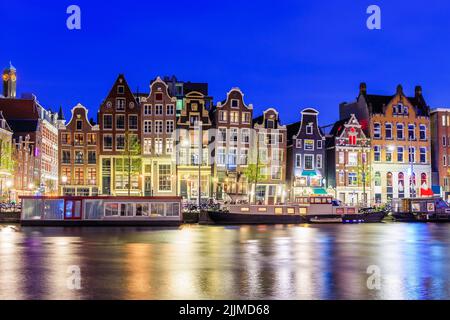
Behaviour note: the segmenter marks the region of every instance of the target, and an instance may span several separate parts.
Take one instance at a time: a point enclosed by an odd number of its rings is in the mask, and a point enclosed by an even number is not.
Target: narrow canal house
[[[263,112],[263,115],[258,117],[253,120],[253,125],[256,135],[254,149],[249,158],[250,165],[254,165],[256,170],[250,170],[247,173],[247,178],[252,185],[250,195],[258,203],[270,204],[285,203],[287,194],[285,182],[286,178],[286,161],[287,151],[286,147],[287,133],[287,127],[281,124],[279,114],[275,109],[269,108]]]
[[[0,97],[0,108],[13,133],[13,138],[18,144],[26,140],[33,146],[35,170],[31,178],[33,181],[27,181],[26,186],[23,185],[17,186],[19,192],[24,190],[32,192],[38,191],[47,194],[56,194],[58,189],[58,114],[43,107],[38,101],[35,95],[31,94],[23,94],[21,98],[16,98],[16,85],[17,79],[16,69],[11,65],[4,70],[2,78],[3,84],[3,97]],[[28,190],[32,186],[32,190]]]
[[[12,137],[13,133],[7,122],[4,118],[2,113],[0,109],[0,198],[4,199],[8,197],[12,187],[14,186],[14,178],[13,174],[14,166],[12,155],[13,147],[12,142]]]
[[[326,139],[326,157],[327,161],[326,172],[326,180],[329,187],[334,189],[335,197],[344,203],[350,205],[363,204],[368,205],[370,198],[370,176],[371,170],[369,161],[371,148],[370,141],[366,136],[354,114],[349,118],[340,120],[335,123]]]
[[[211,157],[213,145],[212,140],[213,133],[211,120],[209,116],[209,111],[207,107],[212,105],[212,97],[208,96],[207,84],[204,86],[194,86],[191,92],[189,88],[184,87],[183,105],[176,123],[175,146],[176,163],[177,195],[181,196],[185,199],[192,201],[198,201],[199,197],[198,192],[200,185],[200,197],[206,199],[212,196],[212,162]]]
[[[432,187],[435,194],[441,194],[448,202],[450,199],[450,125],[450,108],[438,108],[431,111],[430,121],[431,123],[431,133],[432,139],[431,144],[432,172],[433,178]]]
[[[124,76],[121,73],[117,78],[109,93],[101,105],[98,116],[99,127],[101,136],[100,141],[100,155],[99,159],[100,171],[100,186],[101,194],[106,195],[142,195],[142,170],[141,145],[140,136],[141,132],[140,107],[130,89]]]
[[[297,201],[298,197],[313,195],[323,195],[327,194],[325,188],[326,184],[325,165],[324,166],[326,153],[325,144],[326,138],[318,123],[318,118],[319,112],[312,108],[307,108],[301,111],[301,121],[288,125],[288,147],[287,145],[288,155],[287,168],[288,170],[287,179],[290,191],[290,197],[291,201]]]
[[[150,84],[150,94],[146,97],[140,100],[141,105],[142,133],[143,177],[144,182],[143,187],[143,193],[147,196],[167,196],[176,194],[176,160],[174,152],[176,117],[176,108],[177,98],[169,95],[168,86],[159,76]]]
[[[245,104],[242,91],[238,88],[232,88],[227,94],[226,100],[222,102],[218,102],[211,110],[211,118],[213,122],[214,134],[214,156],[213,169],[214,175],[213,188],[215,196],[218,200],[223,200],[228,197],[244,197],[248,200],[248,182],[245,172],[248,167],[250,151],[253,145],[254,137],[252,125],[253,113],[253,106]]]
[[[77,104],[71,111],[71,118],[66,125],[61,117],[59,128],[59,159],[60,195],[95,196],[99,194],[98,185],[99,180],[98,177],[99,137],[99,126],[88,120],[88,109],[81,104]]]
[[[361,83],[360,91],[356,101],[351,103],[341,103],[340,108],[340,118],[344,119],[355,114],[367,136],[371,139],[372,151],[372,174],[371,179],[372,203],[383,203],[388,202],[393,198],[428,196],[432,195],[431,186],[431,161],[430,110],[423,97],[421,86],[416,86],[414,97],[408,97],[404,94],[402,86],[398,86],[395,94],[391,96],[367,94],[366,83]]]

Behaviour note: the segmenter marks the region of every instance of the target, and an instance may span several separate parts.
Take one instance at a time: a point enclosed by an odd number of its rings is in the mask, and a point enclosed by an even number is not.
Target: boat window
[[[118,204],[116,203],[106,203],[105,206],[105,216],[117,216],[118,214]]]
[[[103,200],[87,200],[85,201],[84,212],[84,219],[88,220],[92,220],[101,219],[103,204]]]
[[[415,202],[411,204],[412,206],[412,211],[415,212],[419,212],[420,210],[420,203]]]
[[[323,204],[327,203],[327,199],[325,198],[323,198],[322,201],[322,203],[325,203]]]
[[[331,204],[332,202],[332,198],[328,198],[327,201],[327,203]]]
[[[23,219],[29,220],[40,219],[41,219],[41,201],[37,199],[22,199],[22,213]]]
[[[300,215],[301,214],[306,214],[307,213],[307,209],[302,207],[303,208],[299,208]]]
[[[275,209],[275,214],[282,214],[283,212],[283,208],[282,207],[278,207],[276,208]]]
[[[294,214],[295,213],[295,209],[293,208],[287,208],[287,213],[290,214]]]
[[[430,212],[434,212],[435,210],[435,206],[434,202],[428,202],[427,205],[427,211]]]
[[[259,209],[258,207],[258,212],[266,212],[267,210],[267,208],[265,207],[260,207]]]
[[[151,206],[151,215],[154,216],[164,216],[164,203],[152,203]]]
[[[438,199],[436,202],[436,208],[439,209],[449,208],[448,204],[444,201],[442,199]]]
[[[44,200],[44,210],[43,215],[44,213],[44,219],[55,220],[61,220],[65,217],[63,216],[64,206],[64,201],[63,199],[59,199],[55,200],[51,199],[53,200]]]
[[[120,216],[124,217],[125,216],[133,216],[133,204],[129,203],[121,203],[120,206]]]
[[[177,203],[170,203],[166,204],[166,216],[179,216],[179,204]]]
[[[241,212],[249,212],[250,208],[249,210],[249,207],[241,207]]]
[[[136,216],[148,216],[149,214],[149,204],[147,203],[137,203],[136,206]]]

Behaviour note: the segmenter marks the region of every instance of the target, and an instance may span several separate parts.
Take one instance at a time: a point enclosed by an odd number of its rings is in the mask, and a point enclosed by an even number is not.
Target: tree
[[[254,186],[255,193],[255,197],[254,198],[256,203],[256,192],[257,184],[258,182],[266,179],[267,178],[265,174],[263,174],[263,169],[265,166],[264,164],[256,163],[252,164],[248,164],[246,168],[244,170],[244,174],[247,178],[248,184],[252,183]]]
[[[16,162],[13,158],[12,155],[12,145],[11,141],[7,141],[3,140],[0,139],[0,170],[4,172],[9,172],[7,173],[12,174],[15,168]]]
[[[141,174],[141,169],[142,159],[140,158],[141,152],[141,145],[137,135],[134,133],[127,132],[125,135],[125,142],[124,140],[125,150],[121,154],[123,161],[123,171],[126,175],[128,180],[128,196],[132,195],[131,194],[131,184],[132,176]]]

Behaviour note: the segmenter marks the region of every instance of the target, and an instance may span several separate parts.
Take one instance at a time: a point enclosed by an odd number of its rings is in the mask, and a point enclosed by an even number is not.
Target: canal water
[[[450,297],[450,224],[386,223],[382,224],[273,226],[252,226],[230,227],[187,225],[177,228],[87,228],[63,228],[21,227],[17,225],[0,225],[0,299],[299,299],[444,299]]]

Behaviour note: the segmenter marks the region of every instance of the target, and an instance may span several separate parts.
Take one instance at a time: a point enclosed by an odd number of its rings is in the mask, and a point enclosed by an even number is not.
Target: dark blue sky
[[[251,1],[174,0],[170,1],[135,0],[119,1],[47,1],[0,1],[2,20],[2,42],[0,46],[0,66],[7,66],[10,59],[18,70],[18,92],[34,92],[43,105],[55,109],[62,105],[68,118],[72,106],[79,102],[88,107],[93,116],[119,73],[124,73],[133,89],[148,90],[149,81],[157,75],[176,75],[180,79],[209,83],[211,93],[216,101],[223,100],[231,87],[238,86],[244,91],[246,103],[254,103],[257,115],[269,106],[279,109],[284,123],[298,121],[300,108],[309,106],[317,108],[321,113],[321,124],[328,124],[338,119],[338,103],[356,98],[360,81],[366,81],[369,93],[394,94],[397,83],[402,83],[407,94],[413,94],[415,84],[422,84],[425,97],[432,107],[450,106],[450,3],[446,1],[339,0],[321,1],[271,1],[267,0]],[[70,32],[66,27],[66,8],[71,4],[80,5],[82,13],[82,30]],[[366,29],[366,8],[372,4],[380,5],[382,12],[382,31]]]

